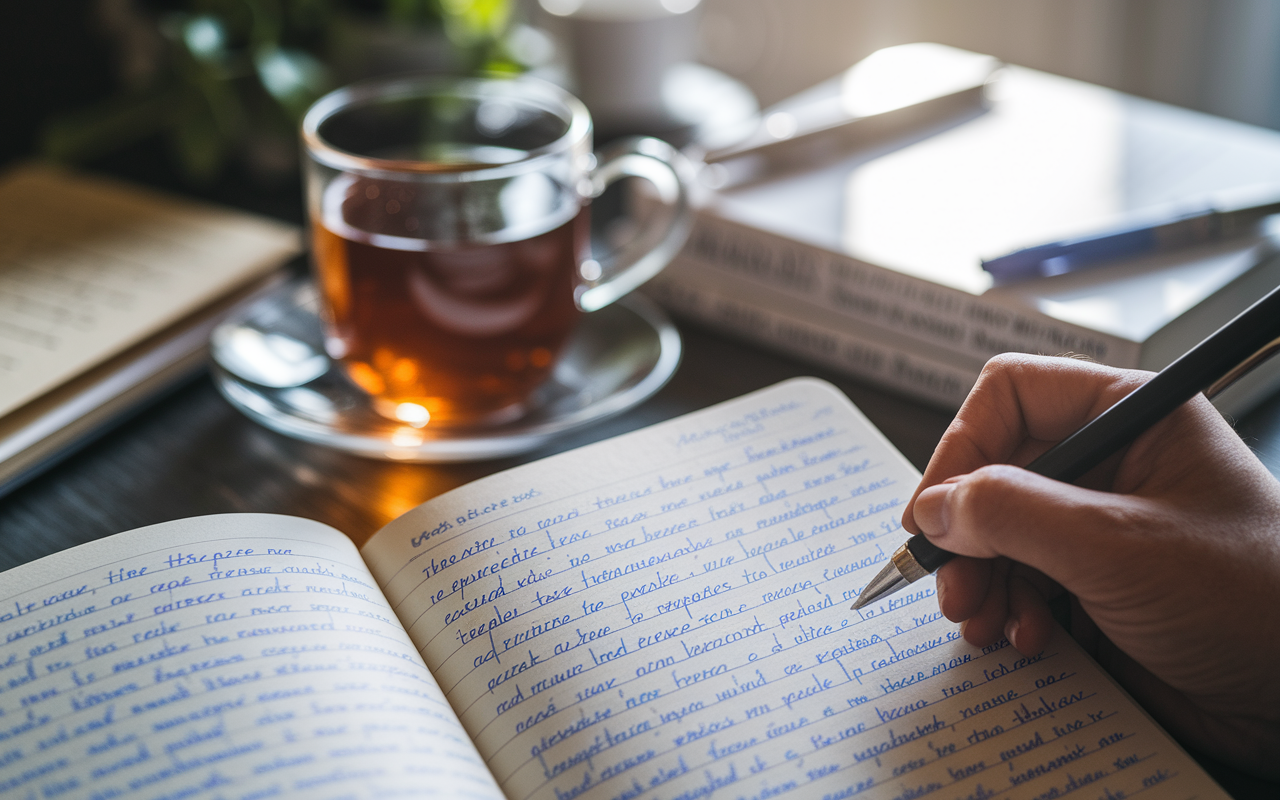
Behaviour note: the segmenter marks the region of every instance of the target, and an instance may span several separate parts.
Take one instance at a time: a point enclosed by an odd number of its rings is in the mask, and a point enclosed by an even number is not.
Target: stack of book
[[[0,495],[17,486],[59,458],[204,367],[210,331],[233,305],[267,291],[283,277],[277,268],[300,251],[299,231],[293,226],[236,211],[212,207],[110,180],[37,164],[25,164],[0,174]]]
[[[895,150],[855,153],[842,161],[716,193],[701,204],[692,238],[677,260],[646,289],[676,313],[934,404],[958,408],[988,358],[1004,351],[1083,355],[1115,367],[1160,369],[1280,282],[1280,260],[1268,231],[1243,239],[1111,264],[1101,268],[995,288],[980,259],[1110,227],[1125,219],[1174,211],[1222,189],[1280,183],[1280,134],[1010,65],[988,87],[989,108],[983,115]],[[1242,413],[1276,386],[1280,371],[1275,365],[1230,389],[1216,402],[1227,413]]]

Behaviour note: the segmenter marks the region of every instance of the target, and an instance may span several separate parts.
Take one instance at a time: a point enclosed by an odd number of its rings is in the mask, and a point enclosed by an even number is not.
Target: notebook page
[[[501,798],[500,792],[346,536],[318,523],[279,515],[225,515],[166,523],[99,540],[0,574],[0,796],[8,798],[141,798],[390,797]]]
[[[298,234],[292,226],[234,211],[209,207],[109,181],[46,167],[28,166],[6,172],[0,182],[0,415],[26,403],[269,270],[298,252]]]
[[[1128,796],[1207,797],[1225,795],[1063,634],[1039,657],[1025,658],[1006,645],[975,650],[938,611],[932,579],[856,613],[847,606],[905,536],[898,519],[920,476],[837,390],[820,381],[793,381],[666,423],[492,476],[435,499],[385,527],[363,548],[363,556],[508,798],[655,798],[876,797],[1011,798]]]

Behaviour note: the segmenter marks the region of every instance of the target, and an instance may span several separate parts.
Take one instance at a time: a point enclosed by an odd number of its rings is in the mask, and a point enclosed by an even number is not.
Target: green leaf
[[[388,20],[395,24],[408,27],[417,27],[438,25],[442,15],[438,0],[387,0],[386,9]]]
[[[509,0],[440,0],[445,19],[446,31],[454,41],[464,45],[478,42],[495,40],[501,37],[511,18],[511,5]]]
[[[258,78],[265,90],[296,120],[300,120],[309,106],[325,92],[331,83],[330,75],[324,65],[305,51],[269,46],[259,50],[254,59]]]

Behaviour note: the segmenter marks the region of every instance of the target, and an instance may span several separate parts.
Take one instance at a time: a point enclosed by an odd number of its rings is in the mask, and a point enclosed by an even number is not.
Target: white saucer
[[[548,381],[535,392],[526,414],[517,420],[486,428],[416,429],[390,420],[374,412],[370,398],[351,382],[324,354],[315,288],[309,280],[297,280],[255,302],[220,325],[212,335],[213,378],[218,389],[235,407],[262,425],[289,436],[373,458],[420,463],[474,461],[508,456],[532,450],[557,436],[603,420],[634,407],[657,392],[675,372],[681,357],[681,337],[667,316],[650,301],[636,294],[584,317]]]

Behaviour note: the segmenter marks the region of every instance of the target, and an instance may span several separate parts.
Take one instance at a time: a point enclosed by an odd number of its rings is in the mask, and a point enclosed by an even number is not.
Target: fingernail
[[[1015,639],[1019,626],[1017,619],[1011,619],[1006,622],[1004,629],[1005,636],[1011,645],[1012,645],[1016,648],[1017,645]]]
[[[956,485],[944,483],[932,486],[922,491],[916,499],[913,513],[917,524],[924,533],[938,536],[947,533],[949,522],[949,499]]]

